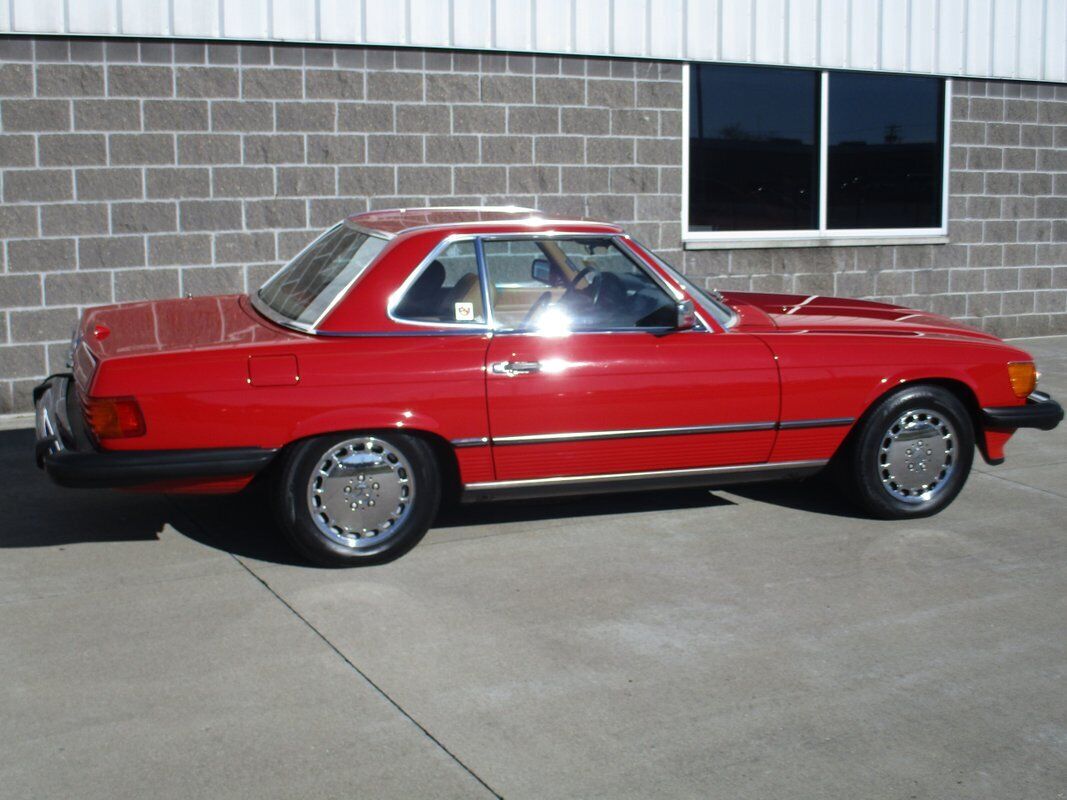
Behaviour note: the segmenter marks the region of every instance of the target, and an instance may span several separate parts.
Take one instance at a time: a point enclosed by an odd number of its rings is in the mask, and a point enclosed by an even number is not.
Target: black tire
[[[321,566],[338,567],[360,566],[386,563],[402,556],[422,539],[436,515],[441,498],[441,478],[432,448],[418,437],[392,432],[369,432],[365,433],[335,433],[301,441],[288,448],[279,467],[274,495],[280,527],[295,549],[311,561]],[[406,474],[412,490],[412,498],[398,520],[386,531],[369,536],[362,547],[356,535],[335,527],[332,534],[325,531],[330,522],[325,506],[317,521],[310,504],[312,476],[325,458],[346,443],[371,441],[379,442],[384,451],[408,463],[398,471]],[[353,542],[348,545],[342,543],[346,536]],[[374,535],[383,539],[379,542],[374,542]],[[362,468],[354,467],[349,472],[357,472]]]
[[[886,396],[865,414],[837,465],[841,482],[849,498],[873,516],[884,519],[918,518],[936,514],[951,503],[963,488],[972,466],[975,447],[975,435],[971,417],[964,405],[951,391],[937,385],[915,385],[904,387]],[[913,457],[910,450],[900,450],[911,445],[900,433],[910,425],[922,427],[937,444]],[[928,489],[911,487],[929,480]],[[896,483],[896,470],[901,472],[901,486]],[[930,453],[934,456],[927,461],[924,453]],[[910,420],[909,424],[899,425],[902,420]],[[937,447],[945,450],[943,457]]]

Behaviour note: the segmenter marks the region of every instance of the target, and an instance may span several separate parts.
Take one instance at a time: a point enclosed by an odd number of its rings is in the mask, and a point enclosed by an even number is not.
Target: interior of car
[[[557,326],[562,320],[570,330],[672,327],[676,316],[675,303],[658,284],[608,237],[561,239],[547,238],[495,239],[483,242],[494,323],[500,328],[519,330],[537,329],[541,321],[551,318]],[[393,312],[400,318],[440,323],[485,322],[484,306],[473,242],[457,242],[448,248],[417,277]]]

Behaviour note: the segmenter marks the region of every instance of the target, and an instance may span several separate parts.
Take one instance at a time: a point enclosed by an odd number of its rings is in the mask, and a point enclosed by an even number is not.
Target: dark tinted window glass
[[[943,81],[935,78],[835,73],[830,75],[829,97],[828,228],[867,228],[940,227],[941,221],[943,130]]]
[[[813,71],[708,65],[695,65],[691,68],[689,225],[691,230],[720,231],[814,229],[818,223],[818,143],[819,73]]]
[[[428,322],[483,324],[485,320],[482,287],[479,276],[474,241],[460,241],[453,243],[423,269],[410,286],[394,312],[399,318]]]

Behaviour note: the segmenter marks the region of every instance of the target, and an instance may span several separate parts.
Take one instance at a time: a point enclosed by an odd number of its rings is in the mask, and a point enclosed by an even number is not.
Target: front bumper
[[[987,427],[999,429],[1035,428],[1043,430],[1052,430],[1064,419],[1064,411],[1061,405],[1045,392],[1035,391],[1028,396],[1026,405],[1016,406],[981,408],[982,423]]]
[[[185,480],[234,478],[258,473],[271,462],[277,450],[260,448],[233,448],[184,450],[100,451],[92,442],[78,407],[72,375],[55,375],[33,390],[36,421],[36,462],[55,483],[66,487],[125,488]]]

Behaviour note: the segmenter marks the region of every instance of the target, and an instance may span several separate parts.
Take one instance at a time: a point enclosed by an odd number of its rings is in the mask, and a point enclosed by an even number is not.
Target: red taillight
[[[142,413],[136,400],[130,397],[121,398],[96,398],[88,397],[84,404],[87,423],[97,439],[122,438],[137,437],[145,434],[145,425]]]

